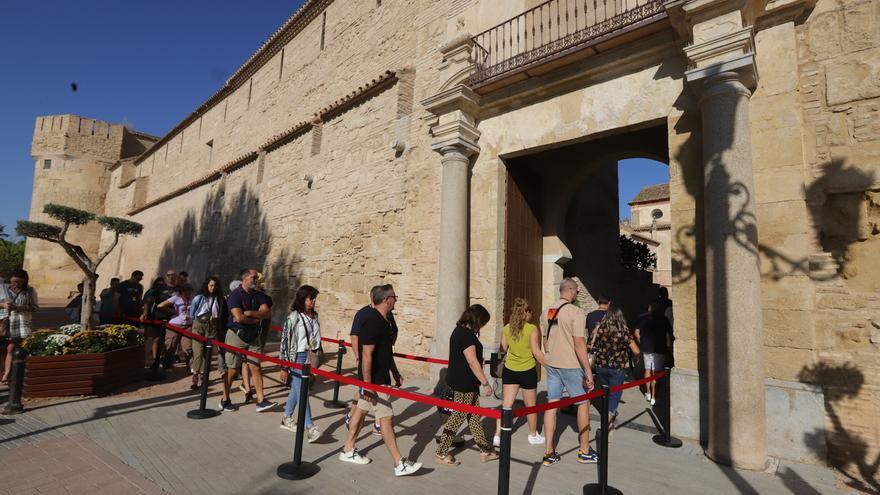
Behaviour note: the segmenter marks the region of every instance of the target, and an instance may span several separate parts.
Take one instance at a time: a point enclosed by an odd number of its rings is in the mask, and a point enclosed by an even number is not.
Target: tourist
[[[189,284],[189,280],[188,282],[189,277],[188,272],[184,271],[180,271],[177,276],[177,283],[180,287],[184,285]]]
[[[648,378],[663,370],[665,365],[665,357],[668,351],[667,343],[672,333],[672,328],[663,312],[663,305],[661,301],[652,301],[648,306],[648,312],[640,319],[634,332],[634,336],[643,356],[644,364],[644,377]],[[652,406],[656,404],[656,381],[646,382],[645,398]]]
[[[539,333],[536,326],[528,321],[532,320],[533,313],[526,300],[516,297],[511,311],[510,322],[502,328],[501,348],[506,354],[502,374],[502,408],[512,408],[518,392],[522,388],[524,404],[528,407],[534,406],[537,400],[538,364],[544,364],[544,354],[541,349]],[[537,413],[527,414],[527,420],[529,428],[528,443],[534,445],[545,444],[545,439],[537,430]],[[497,420],[493,446],[500,447],[501,421]]]
[[[270,318],[270,311],[265,294],[257,290],[256,278],[257,270],[250,268],[243,270],[240,274],[242,285],[230,293],[227,302],[229,312],[225,340],[225,344],[254,353],[259,353],[260,345],[261,320]],[[252,375],[257,402],[255,411],[262,412],[272,409],[278,403],[267,400],[264,395],[263,379],[258,358],[248,356],[244,364]],[[221,411],[235,411],[230,398],[230,388],[239,368],[242,364],[241,354],[228,351],[225,355],[227,368],[223,383],[223,397],[220,404]]]
[[[586,319],[583,311],[573,304],[578,294],[578,285],[572,278],[565,278],[560,284],[559,289],[560,299],[548,308],[541,316],[541,327],[544,339],[545,363],[547,374],[548,401],[561,400],[563,388],[567,390],[570,397],[582,396],[594,388],[593,377],[587,355],[585,335]],[[598,461],[598,456],[589,445],[589,400],[582,400],[576,404],[579,446],[577,461],[583,463],[594,463]],[[557,408],[553,408],[544,413],[544,432],[546,443],[543,464],[548,466],[556,463],[561,459],[554,447]]]
[[[361,327],[358,336],[359,353],[358,372],[359,379],[370,384],[387,386],[391,386],[391,374],[398,383],[402,381],[393,357],[391,329],[388,313],[394,309],[397,298],[392,285],[382,285],[376,292],[372,300],[374,306]],[[393,427],[393,412],[390,394],[363,389],[357,405],[352,414],[351,424],[343,450],[339,455],[340,461],[362,464],[370,463],[370,459],[360,454],[355,447],[355,442],[366,414],[370,412],[380,421],[382,437],[395,466],[394,471],[395,476],[411,475],[421,469],[422,463],[411,461],[400,455]]]
[[[674,367],[674,343],[675,339],[674,334],[674,323],[673,302],[669,297],[669,292],[667,287],[660,286],[659,295],[657,299],[658,309],[668,320],[670,331],[667,335],[666,342],[665,365],[669,367]]]
[[[372,287],[370,293],[370,303],[357,311],[353,319],[350,334],[350,338],[352,349],[356,363],[360,362],[358,349],[359,341],[358,336],[360,329],[367,318],[372,312],[373,306],[372,301],[377,291],[383,287],[378,285]],[[355,397],[345,417],[346,426],[350,427],[351,415],[353,410],[356,406],[361,394],[361,389],[356,389]],[[390,310],[388,313],[388,320],[391,325],[392,339],[392,346],[395,344],[398,332],[396,323],[393,314]],[[381,426],[377,417],[373,425],[373,434],[377,436],[381,436]],[[394,385],[399,387],[403,384],[399,382]]]
[[[586,338],[589,339],[598,325],[605,316],[611,301],[606,295],[599,295],[596,300],[598,308],[588,313],[586,317]]]
[[[483,347],[478,338],[480,329],[489,321],[490,315],[482,305],[475,304],[468,307],[459,318],[450,338],[449,349],[449,363],[446,378],[447,385],[452,389],[454,402],[479,407],[479,396],[481,388],[485,396],[491,396],[493,392],[492,387],[483,371]],[[470,431],[479,449],[482,463],[499,458],[487,440],[481,422],[482,417],[476,414],[454,411],[448,418],[440,436],[434,459],[436,463],[455,467],[461,463],[448,452],[461,425],[467,420]]]
[[[110,279],[110,286],[104,289],[100,294],[100,300],[98,312],[99,320],[100,324],[104,325],[117,323],[119,319],[119,290],[120,280],[117,276]]]
[[[211,339],[216,338],[221,320],[221,316],[226,309],[221,283],[218,277],[211,276],[206,279],[197,295],[193,298],[190,308],[190,315],[192,322],[192,333]],[[192,363],[192,371],[193,375],[191,388],[196,389],[200,384],[201,374],[207,371],[204,366],[210,367],[210,363],[206,363],[204,356],[205,343],[193,338],[192,347],[193,358]]]
[[[157,310],[164,311],[171,311],[172,316],[168,323],[172,326],[178,327],[188,330],[192,325],[192,319],[190,315],[190,308],[194,290],[192,286],[188,284],[178,285],[174,294],[169,298],[163,301],[157,306]],[[186,341],[190,344],[185,344],[183,338],[184,336],[179,332],[169,329],[165,335],[165,359],[169,364],[167,368],[173,367],[173,359],[177,348],[181,347],[186,354],[186,363],[187,371],[190,372],[189,365],[191,354],[191,339],[187,338]]]
[[[70,318],[70,320],[76,323],[80,323],[81,318],[82,300],[82,295],[84,284],[81,282],[76,285],[76,295],[69,301],[64,310],[66,315]]]
[[[265,348],[271,328],[271,310],[273,306],[273,300],[265,291],[265,279],[262,273],[258,272],[255,279],[256,290],[263,295],[269,308],[270,316],[261,320],[260,325],[259,350],[259,354],[265,354]],[[242,367],[242,382],[240,386],[240,390],[245,393],[245,404],[249,403],[253,398],[255,394],[255,389],[252,378],[249,371],[249,367]]]
[[[228,299],[230,294],[242,285],[241,280],[236,279],[229,283],[229,292],[224,295],[224,310],[220,317],[220,326],[218,329],[216,340],[225,343],[226,339],[229,313],[228,308]],[[221,377],[225,376],[227,370],[226,361],[226,350],[224,347],[218,346],[218,358],[217,367]]]
[[[119,307],[121,316],[125,319],[125,323],[132,324],[132,320],[136,319],[142,314],[143,304],[143,287],[141,284],[144,274],[139,270],[134,270],[128,279],[119,284],[118,290],[119,296]]]
[[[318,319],[318,314],[315,308],[316,301],[319,291],[310,285],[303,285],[297,291],[288,316],[284,324],[281,339],[280,359],[301,364],[307,363],[310,352],[317,352],[321,343],[320,325]],[[295,432],[298,425],[293,417],[293,413],[299,399],[301,384],[301,373],[297,370],[289,368],[287,370],[292,381],[280,427]],[[313,423],[310,406],[307,398],[304,404],[298,405],[305,408],[304,424],[307,441],[313,444],[320,436],[321,432]]]
[[[596,329],[596,337],[591,351],[595,354],[596,373],[603,385],[614,387],[623,383],[625,379],[625,369],[629,367],[629,355],[627,351],[631,350],[634,356],[638,356],[639,349],[634,340],[622,312],[618,307],[611,305],[606,315]],[[608,400],[609,422],[609,432],[613,430],[619,402],[622,395],[622,390],[609,392]]]
[[[166,288],[165,283],[163,278],[157,278],[153,283],[150,289],[145,293],[143,301],[143,311],[141,317],[144,322],[145,345],[150,349],[152,361],[151,370],[154,376],[157,374],[162,354],[165,333],[164,322],[153,318],[156,313],[156,307],[163,299]]]
[[[17,269],[12,272],[8,284],[3,284],[3,300],[0,304],[0,321],[7,321],[3,325],[6,330],[4,335],[0,339],[0,349],[3,355],[3,372],[0,378],[0,383],[7,383],[11,376],[11,366],[15,349],[20,346],[23,340],[29,336],[32,330],[32,313],[38,309],[38,299],[36,290],[28,285],[29,275],[25,270]]]

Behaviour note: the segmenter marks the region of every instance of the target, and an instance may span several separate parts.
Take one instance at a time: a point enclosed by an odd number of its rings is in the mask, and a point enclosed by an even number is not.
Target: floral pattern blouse
[[[620,369],[629,367],[629,353],[628,355],[629,344],[632,339],[630,333],[625,329],[615,330],[614,328],[607,326],[603,323],[596,328],[598,333],[592,348],[590,352],[595,353],[595,367],[602,368]]]

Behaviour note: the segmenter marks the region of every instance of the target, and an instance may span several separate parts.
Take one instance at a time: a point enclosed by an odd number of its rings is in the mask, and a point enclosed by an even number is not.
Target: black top
[[[668,353],[667,339],[667,335],[671,335],[672,329],[666,317],[661,312],[654,312],[644,315],[640,320],[638,326],[640,334],[640,344],[641,352],[648,353],[664,354]]]
[[[373,308],[368,305],[357,311],[353,319],[350,331],[350,336],[358,336],[361,329],[368,316]],[[387,316],[391,326],[392,342],[395,340],[398,332],[398,328],[392,312],[389,312]]]
[[[607,312],[606,310],[595,310],[588,313],[586,317],[587,335],[591,335],[592,332],[598,325],[605,316]]]
[[[271,305],[267,294],[254,290],[249,293],[240,287],[231,292],[227,300],[227,304],[229,312],[227,323],[227,327],[234,330],[238,330],[243,328],[242,324],[236,323],[230,311],[234,308],[238,308],[244,311],[254,311],[258,310],[262,304]]]
[[[358,362],[358,378],[364,380],[362,366],[363,360],[363,346],[368,345],[375,346],[372,353],[371,368],[371,383],[382,385],[391,385],[391,373],[393,356],[391,326],[377,310],[369,308],[373,311],[367,312],[358,334],[359,338],[358,347],[359,353],[362,357]]]
[[[450,337],[449,354],[449,363],[446,381],[449,387],[456,391],[463,392],[479,392],[480,383],[471,369],[464,355],[464,350],[472,345],[476,347],[476,355],[478,359],[482,360],[483,350],[483,346],[473,331],[465,327],[457,326]]]
[[[140,317],[142,309],[142,299],[143,289],[142,284],[127,280],[120,283],[116,290],[120,294],[119,304],[121,312],[124,316],[134,317]]]
[[[162,309],[158,309],[158,305],[173,296],[175,291],[173,287],[167,287],[163,286],[157,291],[151,289],[154,300],[151,313],[154,320],[163,320],[167,321],[174,317],[174,313],[171,311],[163,311]]]
[[[271,316],[270,318],[262,319],[260,322],[261,330],[264,332],[268,332],[271,326]],[[270,312],[273,306],[273,301],[271,297],[263,291],[262,295],[263,294],[266,300],[266,303],[270,310]],[[265,334],[263,335],[269,335]]]

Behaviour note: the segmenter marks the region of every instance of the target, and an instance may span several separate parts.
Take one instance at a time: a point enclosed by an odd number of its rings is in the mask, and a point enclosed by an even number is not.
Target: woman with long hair
[[[627,324],[623,312],[615,305],[611,303],[606,314],[597,327],[595,339],[591,351],[596,355],[594,364],[598,376],[602,384],[612,387],[622,384],[625,379],[625,370],[629,365],[629,356],[627,351],[631,350],[634,356],[639,355],[640,351]],[[613,428],[622,391],[610,392],[609,401],[609,420],[610,428]]]
[[[488,323],[490,316],[486,308],[477,303],[468,307],[459,318],[450,338],[449,351],[449,363],[446,377],[447,385],[453,390],[453,401],[464,404],[479,406],[479,396],[481,387],[485,396],[490,396],[493,390],[483,371],[483,348],[478,338],[480,329]],[[454,438],[462,424],[467,420],[470,431],[480,451],[481,461],[486,462],[497,459],[498,455],[487,440],[481,422],[481,416],[458,411],[454,411],[449,417],[442,431],[434,458],[436,463],[455,467],[461,463],[448,453]]]
[[[315,306],[319,291],[310,285],[302,285],[297,291],[288,316],[284,324],[281,339],[281,348],[280,355],[281,359],[301,364],[306,363],[310,352],[316,352],[319,348],[321,343],[320,326]],[[310,443],[317,441],[321,433],[317,426],[313,422],[308,399],[299,407],[305,407],[305,425],[297,425],[293,417],[293,413],[298,401],[300,393],[300,381],[301,373],[297,370],[288,368],[288,372],[291,377],[291,385],[280,428],[295,432],[297,427],[305,427],[306,440]]]
[[[502,373],[503,407],[508,408],[512,407],[519,390],[522,389],[524,403],[528,407],[534,406],[537,400],[538,364],[544,364],[544,355],[540,345],[540,333],[535,325],[530,323],[533,313],[526,300],[517,297],[512,308],[509,323],[503,327],[501,342],[501,351],[507,353]],[[529,430],[528,443],[534,445],[544,445],[545,439],[537,430],[537,413],[527,414]],[[500,447],[501,422],[497,419],[493,446]]]
[[[225,301],[223,297],[222,284],[219,278],[215,276],[210,276],[204,282],[197,295],[193,298],[190,308],[190,316],[192,323],[192,332],[210,339],[216,338],[221,317],[226,309]],[[200,380],[206,364],[209,368],[211,363],[205,363],[204,356],[204,343],[193,338],[192,347],[193,356],[192,367],[193,376],[191,388],[196,389],[200,384]]]
[[[12,272],[8,284],[4,286],[4,295],[0,303],[0,323],[5,327],[5,333],[0,339],[0,351],[5,351],[5,358],[3,362],[3,372],[0,378],[0,383],[5,383],[10,379],[13,354],[16,348],[20,346],[23,340],[29,336],[32,330],[32,314],[39,308],[36,290],[29,285],[29,275],[25,270],[19,269]]]

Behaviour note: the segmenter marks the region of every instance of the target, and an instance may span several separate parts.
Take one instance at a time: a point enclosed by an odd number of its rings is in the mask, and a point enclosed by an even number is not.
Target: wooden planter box
[[[106,394],[119,387],[142,379],[144,371],[144,346],[140,345],[97,354],[80,354],[53,356],[33,356],[27,358],[23,393],[24,397],[41,397],[83,395],[101,395]]]

